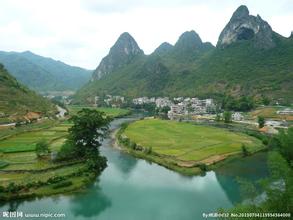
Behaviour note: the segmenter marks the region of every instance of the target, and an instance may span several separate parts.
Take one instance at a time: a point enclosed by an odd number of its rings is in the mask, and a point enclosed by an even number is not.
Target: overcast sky
[[[128,31],[134,38],[147,55],[164,41],[174,44],[180,35],[186,30],[194,30],[199,34],[203,41],[209,41],[215,45],[221,31],[229,20],[232,14],[240,4],[244,4],[248,6],[250,13],[254,15],[258,14],[271,25],[274,31],[288,37],[293,29],[293,0],[287,0],[170,0],[0,0],[0,50],[9,51],[22,51],[29,50],[40,55],[54,58],[69,64],[90,69],[94,69],[109,50],[121,33]]]

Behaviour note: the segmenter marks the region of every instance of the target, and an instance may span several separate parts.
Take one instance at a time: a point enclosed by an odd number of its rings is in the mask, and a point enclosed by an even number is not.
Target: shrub
[[[149,148],[145,148],[144,152],[147,154],[151,154],[152,152],[152,147],[147,147]]]
[[[137,144],[134,142],[130,142],[129,147],[134,150],[136,150]]]
[[[49,150],[49,145],[46,140],[40,140],[36,145],[36,153],[38,157],[42,157],[48,155],[50,151]]]
[[[70,186],[73,184],[72,181],[62,181],[64,182],[57,183],[52,186],[53,189],[57,189],[65,187]]]
[[[208,169],[207,165],[203,163],[199,164],[198,166],[202,171],[206,172]]]
[[[259,128],[263,128],[265,124],[265,118],[262,116],[258,116],[258,120]]]
[[[241,148],[243,156],[248,156],[249,154],[249,153],[246,146],[243,144],[242,144]]]

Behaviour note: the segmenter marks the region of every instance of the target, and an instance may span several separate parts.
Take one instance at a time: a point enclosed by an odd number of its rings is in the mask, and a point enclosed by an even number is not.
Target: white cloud
[[[149,55],[160,43],[167,41],[174,44],[180,35],[185,31],[193,29],[200,35],[203,41],[210,41],[215,45],[221,31],[230,18],[234,10],[241,4],[247,4],[252,14],[259,14],[272,25],[273,29],[283,35],[288,37],[293,28],[289,21],[293,20],[293,7],[289,0],[281,0],[277,2],[272,0],[255,1],[251,0],[169,0],[144,0],[140,1],[134,0],[46,0],[0,0],[0,19],[0,50],[15,51],[30,50],[38,54],[58,59],[70,64],[93,69],[106,54],[121,33],[127,31],[135,38],[142,49]]]

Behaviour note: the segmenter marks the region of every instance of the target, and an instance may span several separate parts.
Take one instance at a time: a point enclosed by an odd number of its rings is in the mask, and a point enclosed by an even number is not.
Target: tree
[[[282,155],[288,162],[293,164],[293,127],[289,127],[287,131],[281,130],[279,134],[276,138],[277,138],[279,143],[278,148],[277,148]]]
[[[224,119],[225,124],[226,123],[228,123],[232,122],[232,113],[228,111],[225,111],[223,115]]]
[[[71,159],[77,157],[86,159],[87,163],[89,169],[93,169],[100,172],[106,167],[106,158],[100,155],[99,148],[108,128],[111,118],[105,115],[105,113],[94,110],[88,109],[83,109],[69,119],[73,122],[73,126],[69,130],[69,134],[66,142],[62,147],[60,152],[60,156],[64,158]]]
[[[265,118],[262,116],[258,116],[258,120],[259,128],[263,128],[265,124]]]
[[[243,156],[248,156],[249,154],[249,153],[246,146],[243,144],[242,144],[241,148]]]
[[[46,140],[39,140],[41,141],[37,142],[36,147],[36,153],[38,158],[48,155],[50,151],[49,150],[49,146]]]
[[[216,115],[215,121],[220,122],[221,120],[221,116],[218,112]]]
[[[160,111],[165,114],[169,113],[167,112],[170,111],[170,107],[168,106],[164,106]]]
[[[269,105],[271,101],[270,98],[266,97],[267,96],[262,96],[262,100],[261,100],[263,104],[264,105],[268,106]]]
[[[227,211],[233,213],[257,212],[260,213],[270,212],[272,213],[276,212],[281,213],[288,213],[292,212],[293,182],[293,172],[292,168],[282,156],[278,152],[274,151],[269,153],[268,158],[268,164],[270,175],[268,178],[258,182],[259,185],[255,185],[251,182],[243,181],[240,182],[243,195],[248,196],[251,201],[247,203],[239,204]],[[260,203],[255,200],[257,195],[259,195],[262,191],[267,197]],[[259,217],[249,218],[252,219],[259,219]],[[235,219],[231,217],[230,219]]]
[[[75,149],[79,156],[85,156],[88,152],[92,153],[94,151],[98,150],[98,148],[101,144],[101,140],[103,139],[108,128],[109,123],[111,119],[105,115],[105,113],[94,110],[88,109],[83,109],[75,115],[71,117],[70,121],[73,122],[73,126],[69,130],[69,139],[73,141],[75,145]]]

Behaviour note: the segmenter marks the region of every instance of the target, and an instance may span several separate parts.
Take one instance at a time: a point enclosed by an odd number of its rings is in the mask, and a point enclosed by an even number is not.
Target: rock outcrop
[[[261,48],[266,49],[271,48],[275,46],[275,44],[273,40],[273,36],[274,32],[268,23],[262,19],[259,15],[255,16],[249,15],[249,11],[246,6],[242,5],[234,12],[229,22],[223,30],[220,35],[218,40],[217,47],[224,48],[231,44],[239,41],[243,41],[248,40],[252,41],[257,48]]]

